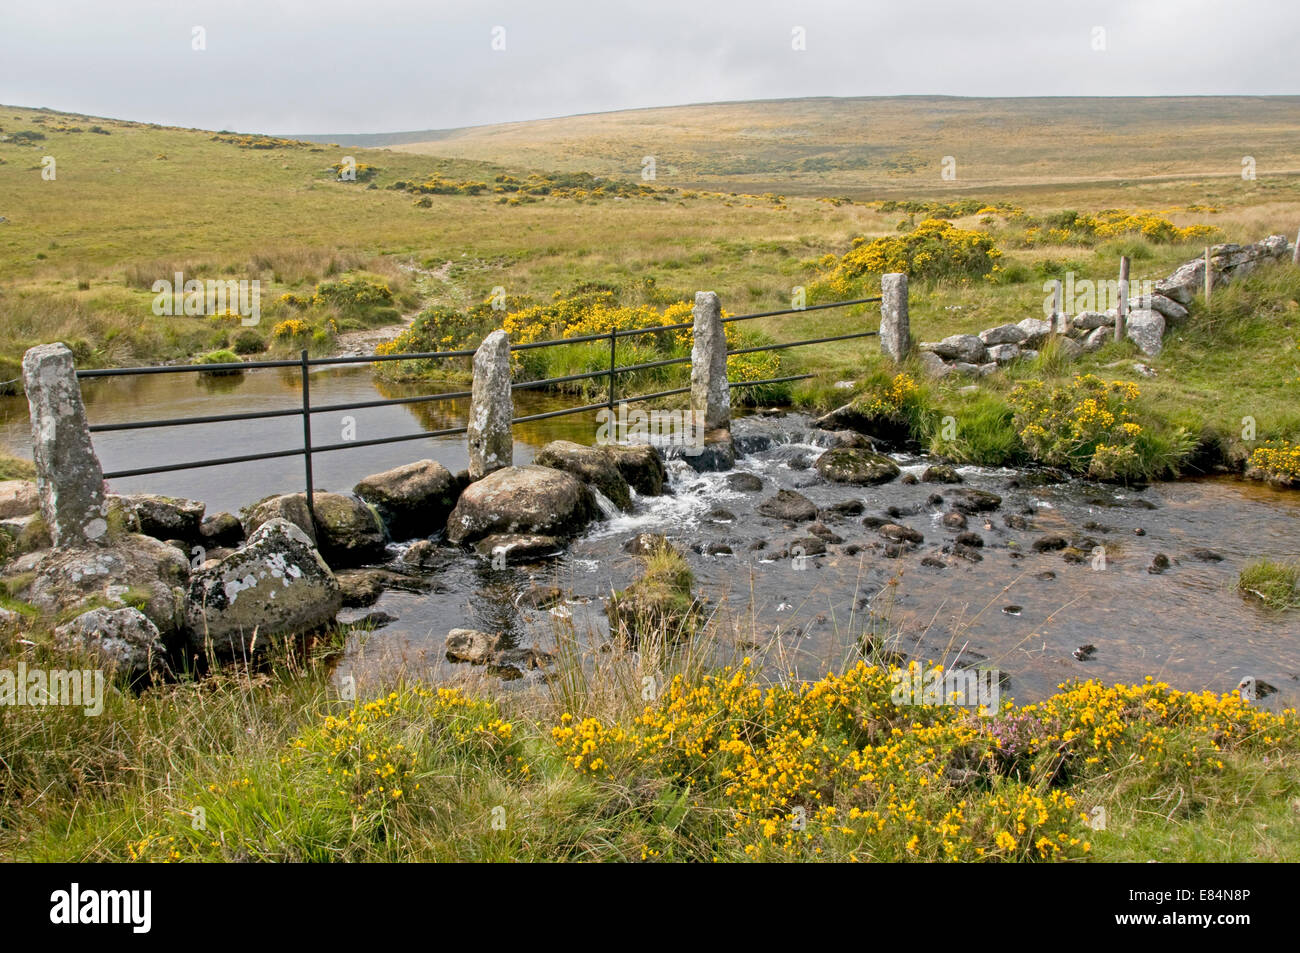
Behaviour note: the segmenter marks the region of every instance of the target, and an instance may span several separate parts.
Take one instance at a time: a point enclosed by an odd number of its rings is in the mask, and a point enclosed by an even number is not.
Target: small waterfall
[[[598,489],[593,486],[591,489],[597,503],[605,519],[614,519],[622,515],[621,510],[607,497]]]

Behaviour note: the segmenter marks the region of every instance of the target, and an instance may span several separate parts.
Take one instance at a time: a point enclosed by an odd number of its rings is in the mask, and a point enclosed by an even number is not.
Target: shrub
[[[257,331],[246,330],[239,333],[234,342],[232,348],[237,355],[247,355],[260,353],[266,349],[265,341]]]
[[[200,357],[196,363],[208,365],[233,364],[241,363],[239,355],[231,350],[222,349],[210,352]],[[214,376],[228,376],[242,374],[244,370],[237,368],[199,372],[201,375]]]
[[[914,279],[934,279],[954,277],[977,277],[991,273],[1001,253],[994,247],[994,239],[983,232],[959,229],[948,222],[937,219],[926,219],[905,235],[881,237],[870,241],[864,238],[855,238],[852,248],[841,257],[827,256],[820,263],[827,272],[826,278],[836,293],[846,296],[861,288],[861,279],[869,275],[902,272]]]
[[[1271,441],[1252,451],[1248,461],[1248,465],[1259,470],[1271,481],[1288,485],[1300,485],[1300,445],[1286,440]]]
[[[291,342],[309,336],[312,330],[310,325],[301,319],[291,318],[277,323],[272,331],[272,338],[278,342]]]
[[[1032,459],[1100,479],[1129,479],[1148,477],[1165,470],[1176,472],[1178,464],[1190,454],[1195,442],[1191,435],[1180,429],[1168,436],[1148,434],[1137,420],[1138,386],[1130,382],[1102,380],[1091,374],[1077,375],[1067,385],[1050,387],[1039,380],[1022,381],[1015,386],[1009,398],[1015,414],[1015,429]]]
[[[354,315],[363,314],[378,307],[391,307],[393,303],[393,293],[385,282],[363,276],[350,276],[334,282],[327,282],[319,284],[310,302],[317,306],[327,305],[337,308],[341,313]]]

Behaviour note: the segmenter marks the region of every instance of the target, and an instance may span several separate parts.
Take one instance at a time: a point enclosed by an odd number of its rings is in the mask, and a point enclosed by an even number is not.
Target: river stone
[[[863,433],[848,429],[837,431],[827,431],[821,439],[816,442],[820,445],[830,449],[849,448],[874,450],[874,442],[871,437]]]
[[[898,477],[900,470],[896,463],[887,456],[867,450],[848,448],[827,450],[817,460],[815,466],[825,478],[834,482],[856,485],[876,485],[888,482]]]
[[[1106,313],[1095,311],[1082,311],[1070,319],[1070,327],[1075,330],[1084,331],[1090,331],[1107,326],[1113,326],[1115,317]]]
[[[664,535],[646,532],[637,534],[625,542],[622,548],[622,552],[637,556],[649,556],[662,549],[676,550]]]
[[[604,448],[583,446],[570,441],[558,440],[546,444],[535,456],[534,463],[540,466],[546,466],[569,473],[600,492],[623,511],[631,509],[630,489],[611,454],[605,452]]]
[[[34,556],[31,580],[26,589],[13,593],[16,597],[52,614],[63,615],[80,606],[108,603],[115,607],[130,603],[140,608],[164,636],[179,631],[183,624],[184,590],[191,566],[180,550],[152,537],[130,533],[117,539],[110,544],[57,549]]]
[[[951,367],[938,355],[931,351],[921,350],[917,355],[924,375],[931,379],[941,379],[952,373]]]
[[[124,495],[122,499],[136,511],[142,534],[165,540],[177,539],[186,542],[198,541],[200,534],[200,529],[206,507],[203,502],[151,494]]]
[[[293,493],[268,497],[241,510],[241,521],[247,533],[252,534],[263,525],[272,519],[283,519],[298,527],[315,546],[317,541],[316,530],[307,506],[305,493]]]
[[[1020,347],[1016,344],[1012,343],[993,345],[987,348],[988,355],[994,363],[999,365],[1006,364],[1018,359],[1021,354]]]
[[[736,450],[729,430],[724,427],[706,432],[703,449],[691,448],[692,452],[683,454],[684,461],[698,472],[723,472],[733,468],[736,455]]]
[[[1134,341],[1142,352],[1149,357],[1159,356],[1162,350],[1165,325],[1164,317],[1154,310],[1140,309],[1133,312],[1128,316],[1126,334],[1129,339]]]
[[[1002,504],[1002,498],[996,494],[988,491],[972,488],[959,488],[949,493],[949,504],[958,512],[967,515],[973,515],[977,513],[995,510]]]
[[[1019,345],[1026,339],[1026,331],[1016,324],[1006,324],[984,330],[978,336],[986,346],[1013,344]]]
[[[102,470],[92,444],[71,351],[60,342],[30,348],[23,356],[24,389],[28,400],[40,510],[56,547],[105,542],[108,531],[107,508]]]
[[[604,452],[613,459],[620,473],[629,486],[641,495],[652,496],[662,495],[667,481],[667,471],[662,458],[657,448],[649,444],[610,444],[603,447]]]
[[[470,481],[476,481],[499,469],[510,467],[513,461],[513,439],[512,432],[513,402],[511,386],[510,341],[504,330],[497,330],[486,336],[474,355],[472,394],[467,431]]]
[[[479,665],[485,664],[491,661],[500,647],[501,636],[471,629],[458,628],[448,631],[445,642],[445,650],[448,660],[456,662],[466,662]]]
[[[233,547],[242,542],[245,537],[244,527],[238,518],[228,512],[221,512],[216,514],[209,515],[204,518],[199,529],[200,536],[205,545],[220,547]]]
[[[219,655],[243,657],[263,648],[272,637],[298,635],[331,625],[343,604],[338,581],[309,538],[297,525],[276,517],[261,525],[251,536],[246,546],[222,560],[214,568],[197,571],[191,579],[185,613],[191,647],[202,652],[209,642]]]
[[[39,509],[39,498],[35,482],[20,480],[11,480],[9,481],[0,481],[0,519],[30,516]]]
[[[781,488],[775,496],[759,504],[757,510],[762,515],[791,522],[813,521],[817,515],[817,507],[808,498],[797,492]]]
[[[556,536],[531,534],[495,534],[479,540],[474,547],[479,555],[490,560],[495,565],[502,563],[507,566],[533,562],[563,554],[564,541]]]
[[[985,363],[985,344],[978,336],[967,334],[956,334],[943,339],[939,342],[922,346],[926,349],[947,360],[979,364]]]
[[[455,476],[442,465],[430,459],[424,459],[366,477],[354,486],[353,491],[360,499],[374,507],[382,521],[389,537],[397,541],[426,537],[442,530],[460,492],[461,488]]]
[[[917,530],[895,523],[888,523],[879,528],[880,534],[885,538],[895,542],[906,542],[919,543],[923,542],[923,535]]]
[[[382,523],[374,511],[365,503],[353,497],[334,493],[315,493],[313,499],[316,522],[316,538],[320,553],[329,565],[341,567],[355,566],[382,559],[385,551],[385,537]]]
[[[1051,335],[1051,324],[1047,321],[1034,318],[1025,318],[1016,325],[1025,333],[1025,338],[1021,343],[1023,348],[1037,348]]]
[[[466,488],[448,520],[448,539],[455,544],[470,543],[497,533],[523,533],[567,538],[580,532],[600,514],[594,496],[586,485],[568,473],[548,467],[530,465],[505,468],[494,472]]]
[[[754,492],[761,491],[764,485],[762,479],[754,474],[746,472],[739,472],[728,475],[727,484],[730,489],[742,492]]]
[[[346,608],[355,608],[368,607],[376,603],[385,590],[387,579],[384,572],[371,569],[344,569],[336,572],[335,577],[338,582],[342,606]]]
[[[164,669],[165,651],[158,628],[138,609],[131,607],[112,609],[97,607],[54,629],[54,643],[65,650],[83,652],[99,660],[104,667],[114,673],[133,678]]]
[[[953,466],[945,464],[937,464],[926,467],[920,478],[921,482],[953,484],[962,483],[963,479]]]

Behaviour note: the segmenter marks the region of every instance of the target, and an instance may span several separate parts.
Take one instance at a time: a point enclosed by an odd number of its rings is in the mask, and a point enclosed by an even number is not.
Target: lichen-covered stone
[[[189,639],[195,650],[203,651],[209,643],[218,655],[244,657],[262,649],[275,637],[306,633],[332,624],[343,602],[336,578],[305,532],[289,521],[275,517],[256,529],[246,545],[211,568],[197,571],[191,579],[185,615]]]
[[[31,347],[23,357],[24,388],[28,399],[40,510],[56,546],[73,546],[105,542],[108,534],[107,507],[102,471],[91,440],[71,352],[62,342]]]
[[[896,463],[885,455],[862,449],[845,448],[827,450],[816,462],[815,467],[825,478],[834,482],[856,485],[876,485],[891,481],[899,476],[900,470]]]
[[[511,466],[513,461],[513,442],[512,431],[513,403],[511,387],[510,343],[505,331],[497,330],[488,335],[480,345],[474,356],[472,394],[467,431],[470,481],[477,481],[494,471]]]

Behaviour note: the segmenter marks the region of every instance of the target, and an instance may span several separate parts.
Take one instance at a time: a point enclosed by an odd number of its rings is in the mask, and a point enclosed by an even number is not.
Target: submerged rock
[[[761,503],[757,509],[761,515],[791,522],[799,522],[815,520],[818,512],[816,505],[806,497],[792,490],[780,489],[776,495]]]
[[[959,512],[968,515],[995,510],[1002,505],[1002,498],[996,494],[983,490],[971,488],[961,488],[952,491],[949,495],[949,502],[952,507]]]
[[[474,547],[477,553],[497,565],[503,563],[508,566],[521,564],[561,555],[564,549],[564,541],[556,536],[532,534],[494,534],[478,541]]]

